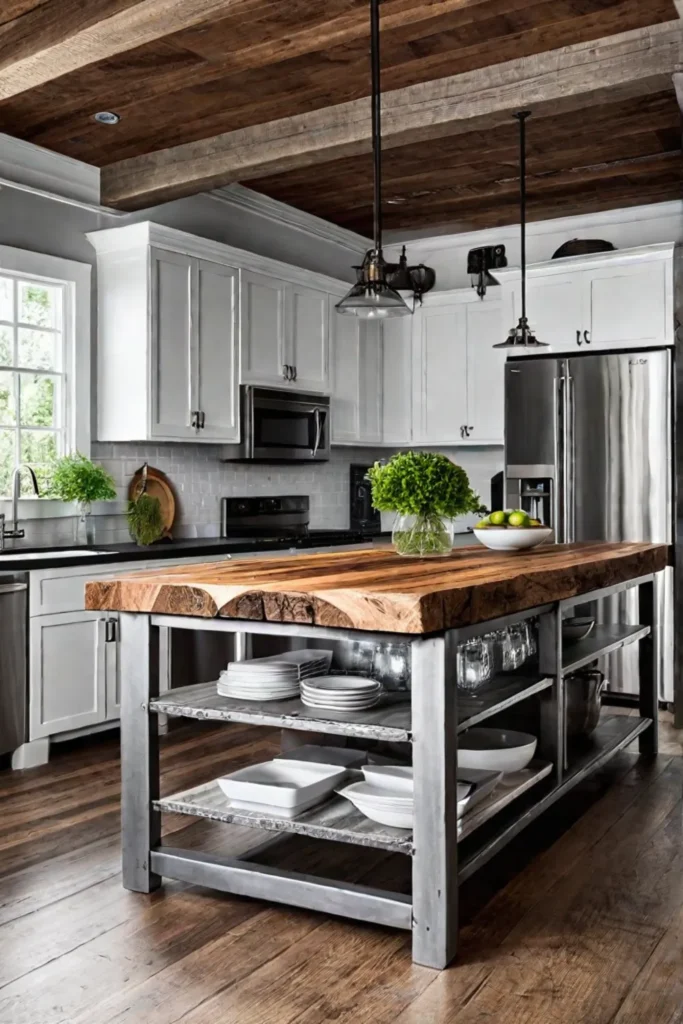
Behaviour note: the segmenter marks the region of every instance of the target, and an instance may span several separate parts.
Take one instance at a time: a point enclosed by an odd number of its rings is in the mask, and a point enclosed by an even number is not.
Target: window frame
[[[92,265],[42,253],[0,245],[0,275],[25,278],[50,285],[57,284],[63,286],[64,347],[63,352],[64,396],[64,426],[67,451],[77,450],[89,457],[91,449],[91,290]],[[60,506],[73,511],[63,503],[43,498],[21,498],[22,516],[27,518],[59,515]],[[0,496],[0,512],[9,500],[4,496]]]

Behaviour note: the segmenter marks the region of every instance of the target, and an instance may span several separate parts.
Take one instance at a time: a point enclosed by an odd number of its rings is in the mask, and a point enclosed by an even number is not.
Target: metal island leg
[[[157,715],[148,713],[149,701],[159,694],[158,651],[158,630],[152,627],[148,615],[121,613],[120,618],[122,691],[121,696],[122,828],[122,877],[125,888],[147,894],[161,886],[161,877],[150,870],[150,850],[160,842],[161,816],[151,803],[159,797],[159,744]]]
[[[455,639],[454,633],[439,637],[412,641],[412,713],[414,778],[413,931],[413,959],[416,963],[438,969],[446,967],[456,954],[458,926],[457,791],[456,683]]]

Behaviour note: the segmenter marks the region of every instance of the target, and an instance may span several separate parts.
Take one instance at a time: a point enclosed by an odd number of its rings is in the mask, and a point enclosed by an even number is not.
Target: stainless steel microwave
[[[226,461],[295,462],[317,462],[330,460],[330,397],[255,386],[246,385],[241,388],[241,409],[242,441],[236,459],[231,458]]]

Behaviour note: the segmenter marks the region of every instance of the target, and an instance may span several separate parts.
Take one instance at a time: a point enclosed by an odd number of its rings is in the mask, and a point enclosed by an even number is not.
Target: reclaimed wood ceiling
[[[239,180],[291,204],[367,234],[370,225],[368,135],[322,152],[254,162],[246,169],[226,159],[215,138],[233,132],[222,143],[234,156],[262,138],[261,125],[293,118],[291,133],[299,133],[307,118],[321,125],[328,109],[363,100],[370,92],[368,0],[82,0],[4,0],[0,14],[0,130],[103,168],[103,201],[131,209]],[[533,60],[555,51],[596,41],[677,22],[675,0],[382,0],[383,90],[398,90],[500,66],[529,67],[528,95],[536,73]],[[680,149],[680,114],[664,61],[661,82],[644,69],[642,89],[637,88],[637,60],[648,56],[640,49],[622,88],[620,72],[607,83],[621,88],[612,96],[587,83],[581,112],[558,113],[562,103],[539,104],[540,115],[530,128],[530,171],[538,176],[531,199],[531,216],[546,216],[680,196],[676,154]],[[386,157],[387,227],[404,228],[454,220],[473,227],[515,221],[516,160],[513,128],[500,115],[495,122],[473,122],[471,130],[432,129],[427,148],[423,131],[390,141]],[[114,110],[122,116],[119,124],[108,128],[92,121],[97,110]],[[609,57],[609,68],[629,64],[629,43],[620,58]]]

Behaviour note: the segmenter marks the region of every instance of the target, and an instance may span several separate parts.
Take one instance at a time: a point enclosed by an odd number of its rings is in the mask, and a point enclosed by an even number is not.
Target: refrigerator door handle
[[[565,383],[564,420],[563,427],[563,484],[564,506],[564,524],[565,542],[570,543],[575,542],[575,462],[574,439],[574,398],[573,377],[567,372]]]
[[[562,425],[564,398],[564,376],[554,378],[553,411],[554,437],[554,444],[556,475],[553,488],[553,520],[552,524],[555,534],[555,542],[560,543],[564,540],[561,516],[563,486],[562,475],[559,470],[561,463],[560,459],[561,455],[560,446],[563,434]]]

